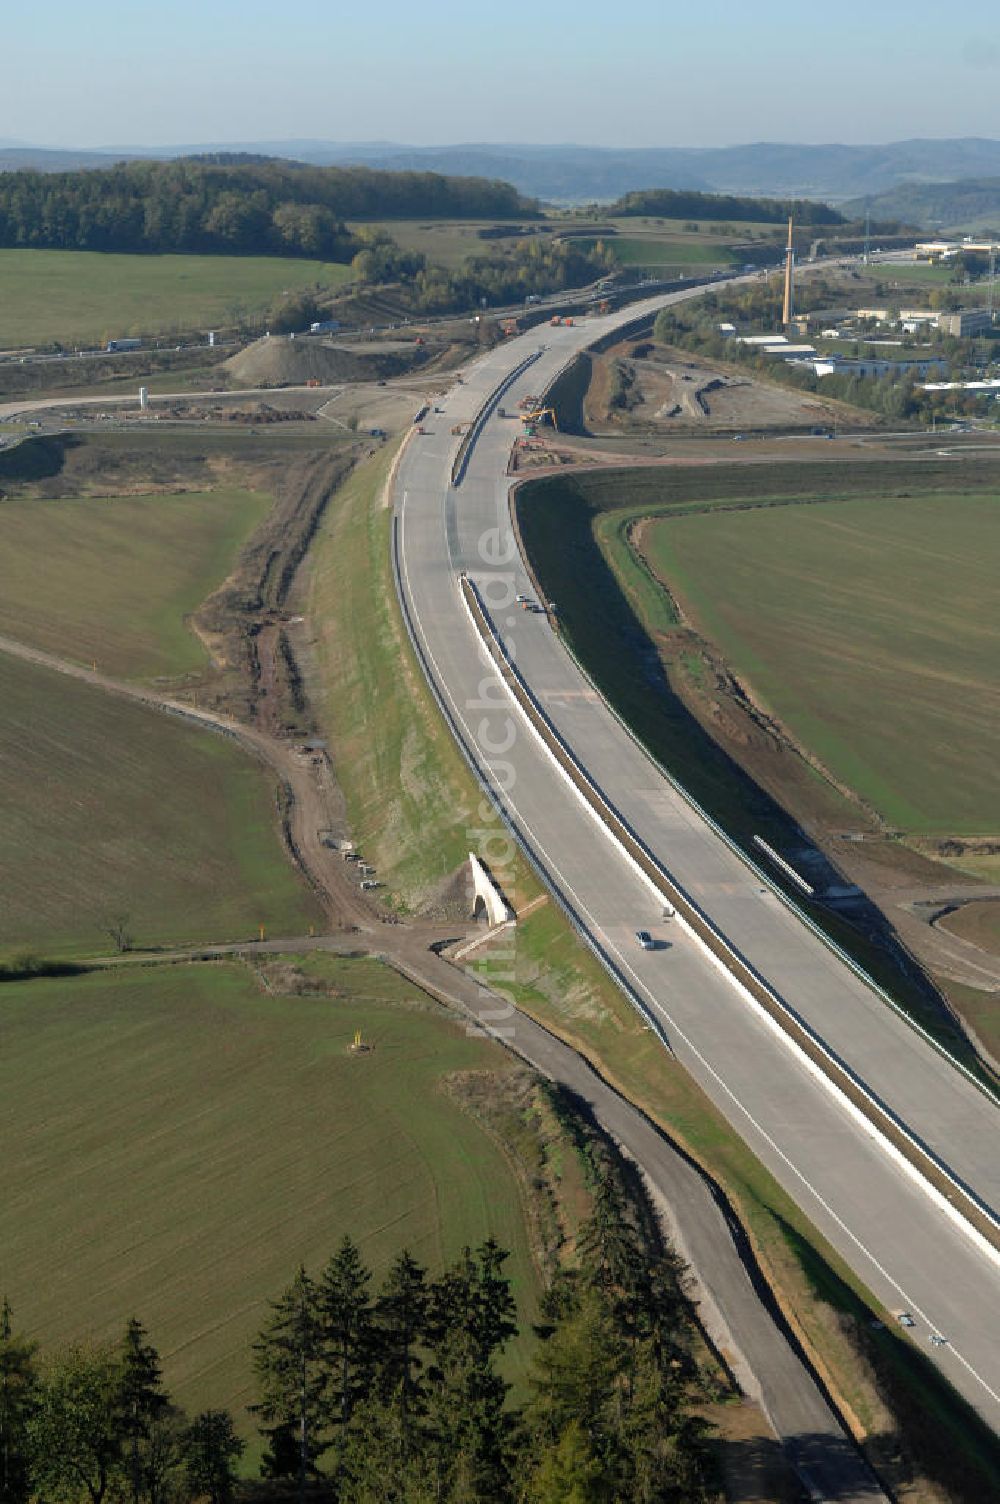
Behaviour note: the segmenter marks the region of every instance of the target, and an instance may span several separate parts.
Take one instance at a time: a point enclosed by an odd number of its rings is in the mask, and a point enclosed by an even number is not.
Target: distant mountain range
[[[103,166],[114,160],[177,156],[220,151],[244,151],[300,160],[319,165],[353,165],[502,178],[525,194],[558,204],[612,200],[633,189],[666,188],[823,199],[837,203],[880,195],[903,184],[1000,177],[1000,141],[981,137],[947,140],[913,140],[870,146],[759,143],[732,147],[626,149],[564,145],[475,144],[418,148],[389,142],[349,143],[303,140],[210,143],[154,148],[123,145],[89,150],[63,150],[0,142],[0,171],[27,168],[46,171]],[[880,218],[891,211],[879,204]]]

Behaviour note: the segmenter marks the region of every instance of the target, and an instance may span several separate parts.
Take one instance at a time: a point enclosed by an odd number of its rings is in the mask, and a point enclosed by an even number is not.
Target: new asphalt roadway
[[[518,424],[495,411],[544,388],[572,354],[624,316],[558,328],[542,327],[493,351],[468,371],[405,447],[394,482],[395,535],[404,605],[435,690],[469,756],[493,788],[508,821],[584,934],[647,1012],[671,1048],[777,1178],[886,1307],[914,1318],[913,1336],[992,1427],[1000,1429],[1000,1272],[996,1254],[884,1144],[676,919],[664,921],[656,890],[588,807],[500,681],[458,586],[463,571],[475,581],[533,696],[588,774],[684,892],[772,989],[990,1215],[1000,1206],[998,1108],[871,991],[738,857],[641,751],[596,694],[543,615],[515,609],[515,596],[534,594],[509,528],[507,460]],[[452,486],[459,441],[450,428],[481,413],[488,407]],[[657,949],[640,950],[633,935],[641,927],[653,933]],[[485,850],[486,860],[502,861],[502,842]]]

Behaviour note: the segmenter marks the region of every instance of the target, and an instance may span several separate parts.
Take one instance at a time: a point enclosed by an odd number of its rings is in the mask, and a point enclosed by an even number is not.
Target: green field
[[[1000,545],[1000,500],[995,496],[937,495],[887,501],[862,498],[815,507],[787,507],[659,520],[649,529],[649,561],[679,599],[687,616],[793,733],[842,781],[875,806],[890,824],[914,835],[1000,832],[1000,793],[995,776],[1000,707],[997,674],[1000,628],[995,611],[995,567]]]
[[[511,234],[492,238],[482,238],[478,232],[487,227],[482,220],[464,221],[448,221],[388,220],[379,222],[354,223],[350,227],[356,230],[374,230],[384,232],[404,248],[425,255],[430,262],[456,270],[471,256],[493,254],[501,250],[507,250],[523,238],[519,233],[523,224],[532,229],[544,229],[544,221],[490,221],[489,226],[504,224]]]
[[[9,499],[0,504],[4,543],[0,556],[0,632],[89,665],[113,676],[149,678],[195,671],[206,666],[207,654],[184,620],[230,572],[239,550],[273,504],[268,496],[235,488],[221,488],[208,493],[90,496],[55,500]]]
[[[0,654],[0,808],[0,864],[6,876],[0,894],[0,956],[9,958],[27,950],[46,955],[107,953],[112,946],[103,928],[117,914],[128,913],[137,947],[254,937],[261,921],[272,934],[302,934],[321,917],[313,898],[291,868],[280,843],[272,777],[230,741],[55,673]]]
[[[660,239],[654,236],[628,236],[620,234],[603,239],[603,243],[621,265],[655,266],[724,265],[734,258],[730,247],[720,241],[684,237]],[[587,238],[577,241],[581,248],[591,249],[600,237]]]
[[[90,252],[0,249],[0,349],[57,342],[92,345],[112,337],[172,334],[232,325],[244,316],[260,314],[283,293],[309,287],[337,289],[350,279],[349,267],[340,264],[286,258],[179,255],[132,255]]]
[[[464,1246],[493,1235],[514,1254],[508,1266],[525,1326],[534,1315],[539,1284],[527,1243],[518,1184],[504,1153],[443,1088],[451,1071],[508,1071],[514,1062],[496,1046],[473,1038],[413,988],[374,961],[322,957],[309,969],[336,989],[337,997],[269,995],[238,965],[156,967],[0,986],[0,1112],[6,1149],[0,1168],[0,1228],[4,1287],[21,1323],[46,1346],[73,1338],[117,1336],[127,1316],[139,1313],[164,1359],[166,1380],[185,1407],[231,1406],[243,1431],[253,1427],[243,1408],[253,1398],[249,1344],[266,1317],[265,1303],[287,1285],[301,1261],[315,1271],[349,1231],[378,1275],[404,1245],[436,1272]],[[523,1376],[527,1344],[521,1344],[508,1368],[511,1378]],[[357,1028],[374,1050],[360,1057],[349,1050]]]

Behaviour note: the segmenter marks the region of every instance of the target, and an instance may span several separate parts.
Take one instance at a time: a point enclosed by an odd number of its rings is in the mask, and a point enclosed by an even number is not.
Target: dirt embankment
[[[333,454],[318,452],[293,461],[280,475],[274,508],[246,545],[231,576],[200,606],[191,623],[211,655],[218,677],[211,692],[216,705],[275,734],[305,736],[312,729],[303,684],[286,628],[288,624],[287,599],[295,573],[315,533],[328,502],[348,474],[356,458],[352,450]]]
[[[146,378],[168,372],[207,371],[224,361],[226,352],[223,348],[202,346],[178,350],[146,350],[115,355],[68,356],[63,359],[15,361],[0,362],[0,398],[11,399],[38,393],[97,387],[126,380],[134,382],[135,391]]]
[[[233,384],[250,388],[306,384],[311,381],[332,385],[344,382],[364,382],[401,376],[419,369],[438,353],[437,345],[417,344],[415,340],[374,341],[348,344],[316,336],[265,336],[224,361],[223,370]]]
[[[875,417],[812,393],[800,393],[749,374],[742,368],[715,362],[645,339],[630,338],[593,357],[592,376],[584,403],[584,419],[591,432],[652,431],[664,434],[694,434],[777,428],[783,431],[841,427],[848,418],[854,428],[872,425]]]

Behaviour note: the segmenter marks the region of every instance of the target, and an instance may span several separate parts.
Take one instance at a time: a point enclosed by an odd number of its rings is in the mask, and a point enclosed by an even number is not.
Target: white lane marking
[[[672,1017],[662,1003],[657,1000],[565,877],[561,869],[538,839],[532,834],[532,842],[577,908],[586,918],[592,933],[600,937],[604,946],[616,959],[638,990],[665,1020],[730,1101],[827,1214],[900,1297],[902,1304],[916,1312],[936,1333],[941,1329],[912,1298],[769,1134]],[[481,764],[488,767],[489,763],[478,747],[478,743],[456,702],[438,665],[423,630],[419,611],[411,588],[405,550],[405,510],[404,506],[400,514],[399,552],[411,610],[425,651],[433,666],[439,690],[445,695],[456,719],[466,733],[468,746],[476,748]],[[948,1348],[994,1402],[1000,1405],[1000,1395],[952,1343]],[[515,802],[509,794],[501,794],[502,800],[515,816],[519,827],[527,833],[530,827],[522,818]]]

